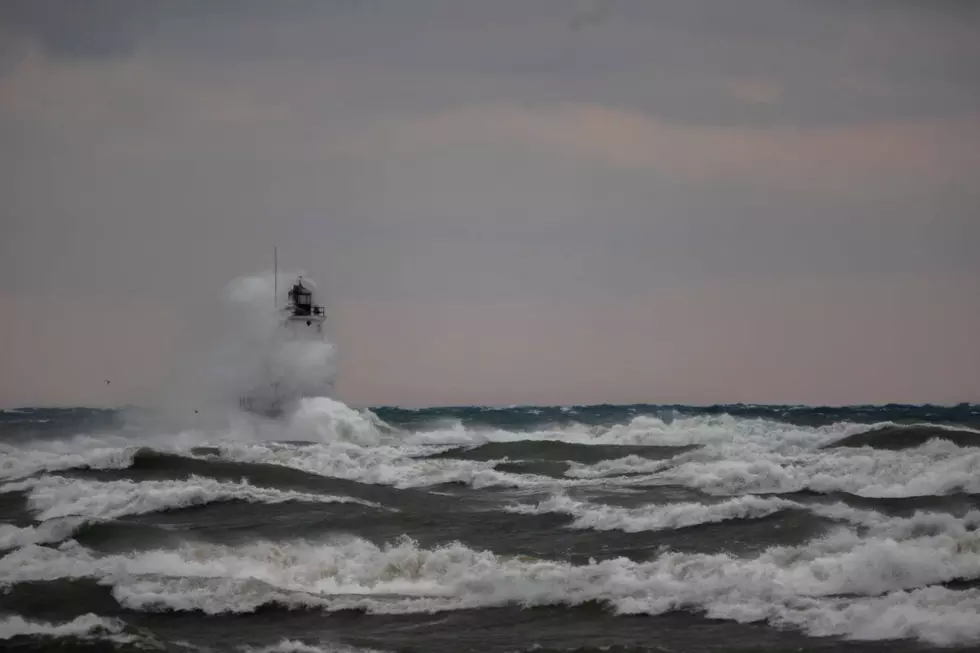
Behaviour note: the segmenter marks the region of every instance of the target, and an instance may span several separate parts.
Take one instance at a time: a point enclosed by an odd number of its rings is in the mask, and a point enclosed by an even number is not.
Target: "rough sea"
[[[29,408],[0,412],[0,649],[15,651],[337,651],[500,652],[867,651],[980,650],[980,405],[830,408],[745,406],[605,406],[356,410],[320,397],[278,422],[232,419],[223,427],[168,430],[127,411]]]

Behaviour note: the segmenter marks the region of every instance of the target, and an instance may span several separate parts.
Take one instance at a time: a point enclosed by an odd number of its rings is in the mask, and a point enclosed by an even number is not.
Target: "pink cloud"
[[[900,188],[936,177],[968,179],[980,163],[980,116],[954,122],[884,123],[834,127],[721,127],[677,125],[640,112],[583,104],[530,107],[503,104],[473,106],[412,119],[402,119],[374,126],[349,144],[363,152],[391,151],[420,154],[471,151],[477,156],[483,148],[550,154],[559,157],[573,157],[603,165],[654,170],[661,174],[724,182],[792,184],[800,188],[821,188],[822,181],[844,189],[866,181]]]
[[[0,404],[21,405],[40,402],[68,405],[114,405],[145,400],[167,368],[167,359],[173,355],[179,320],[177,314],[164,305],[154,303],[59,299],[55,302],[5,295],[0,297],[0,334],[7,346],[0,350]]]
[[[341,399],[356,405],[383,404],[660,402],[675,403],[771,402],[775,403],[952,402],[969,400],[980,383],[980,307],[939,279],[912,283],[855,283],[844,289],[809,283],[789,285],[720,282],[663,288],[639,299],[584,299],[579,302],[462,301],[414,302],[337,299],[331,312],[330,331],[340,355],[338,389]],[[153,401],[173,361],[183,356],[178,339],[182,324],[175,309],[156,304],[62,301],[58,305],[59,320],[38,320],[51,307],[23,298],[0,296],[4,342],[18,344],[0,351],[0,404],[21,405],[39,402],[82,405]]]
[[[566,304],[554,302],[464,302],[416,303],[344,301],[336,309],[334,329],[343,360],[339,387],[345,399],[357,403],[501,403],[678,402],[682,403],[769,402],[779,403],[954,402],[969,399],[969,388],[980,386],[980,348],[973,335],[980,326],[980,311],[939,280],[913,283],[854,284],[847,291],[815,283],[797,285],[713,283],[666,289],[635,300],[614,299]]]

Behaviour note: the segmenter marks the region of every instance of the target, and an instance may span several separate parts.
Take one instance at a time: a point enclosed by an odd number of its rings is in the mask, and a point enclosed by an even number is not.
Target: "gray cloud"
[[[741,3],[691,2],[545,3],[428,1],[424,2],[212,2],[5,2],[0,21],[36,41],[54,55],[72,58],[130,56],[142,50],[245,64],[271,59],[339,64],[392,71],[387,89],[373,89],[379,100],[429,109],[461,101],[482,101],[508,93],[528,98],[563,99],[590,97],[616,98],[618,104],[655,112],[668,120],[715,124],[832,123],[971,114],[979,109],[975,83],[980,65],[980,25],[974,5],[958,2],[856,3],[755,0]]]
[[[0,74],[0,190],[4,198],[0,293],[5,330],[43,349],[23,307],[56,300],[76,326],[57,351],[94,351],[67,377],[33,371],[28,394],[9,371],[0,386],[0,401],[85,397],[83,368],[102,366],[115,338],[142,367],[129,386],[148,384],[182,321],[191,323],[232,277],[267,268],[274,243],[290,267],[304,267],[321,283],[347,363],[347,392],[356,401],[657,400],[718,400],[959,399],[975,391],[980,349],[961,335],[980,325],[979,264],[970,247],[980,236],[975,171],[980,163],[978,12],[967,3],[717,2],[246,2],[8,2],[0,5],[0,33],[9,44]],[[889,385],[892,356],[918,346],[937,350],[912,357],[927,373]],[[837,361],[812,378],[777,362]],[[751,378],[753,361],[779,370],[738,388],[717,378]],[[29,370],[23,351],[9,350],[0,369]],[[140,352],[132,329],[154,344]],[[834,371],[862,380],[840,385]],[[786,346],[775,354],[766,345],[775,338]]]

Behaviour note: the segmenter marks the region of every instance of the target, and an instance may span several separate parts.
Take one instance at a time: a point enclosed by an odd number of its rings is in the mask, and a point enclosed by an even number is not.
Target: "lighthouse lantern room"
[[[305,285],[303,278],[299,277],[288,292],[288,302],[285,308],[286,316],[285,320],[286,325],[294,336],[319,336],[322,332],[323,323],[325,319],[325,311],[323,306],[315,304],[313,299],[312,290]]]

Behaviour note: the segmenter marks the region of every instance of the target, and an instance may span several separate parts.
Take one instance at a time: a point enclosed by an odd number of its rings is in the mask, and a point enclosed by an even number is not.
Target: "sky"
[[[276,245],[281,269],[302,269],[317,282],[339,358],[338,395],[352,405],[659,403],[953,403],[980,399],[980,3],[955,0],[744,0],[728,3],[711,0],[493,0],[210,0],[6,0],[0,7],[0,406],[149,403],[197,324],[206,320],[232,279],[269,270]]]

